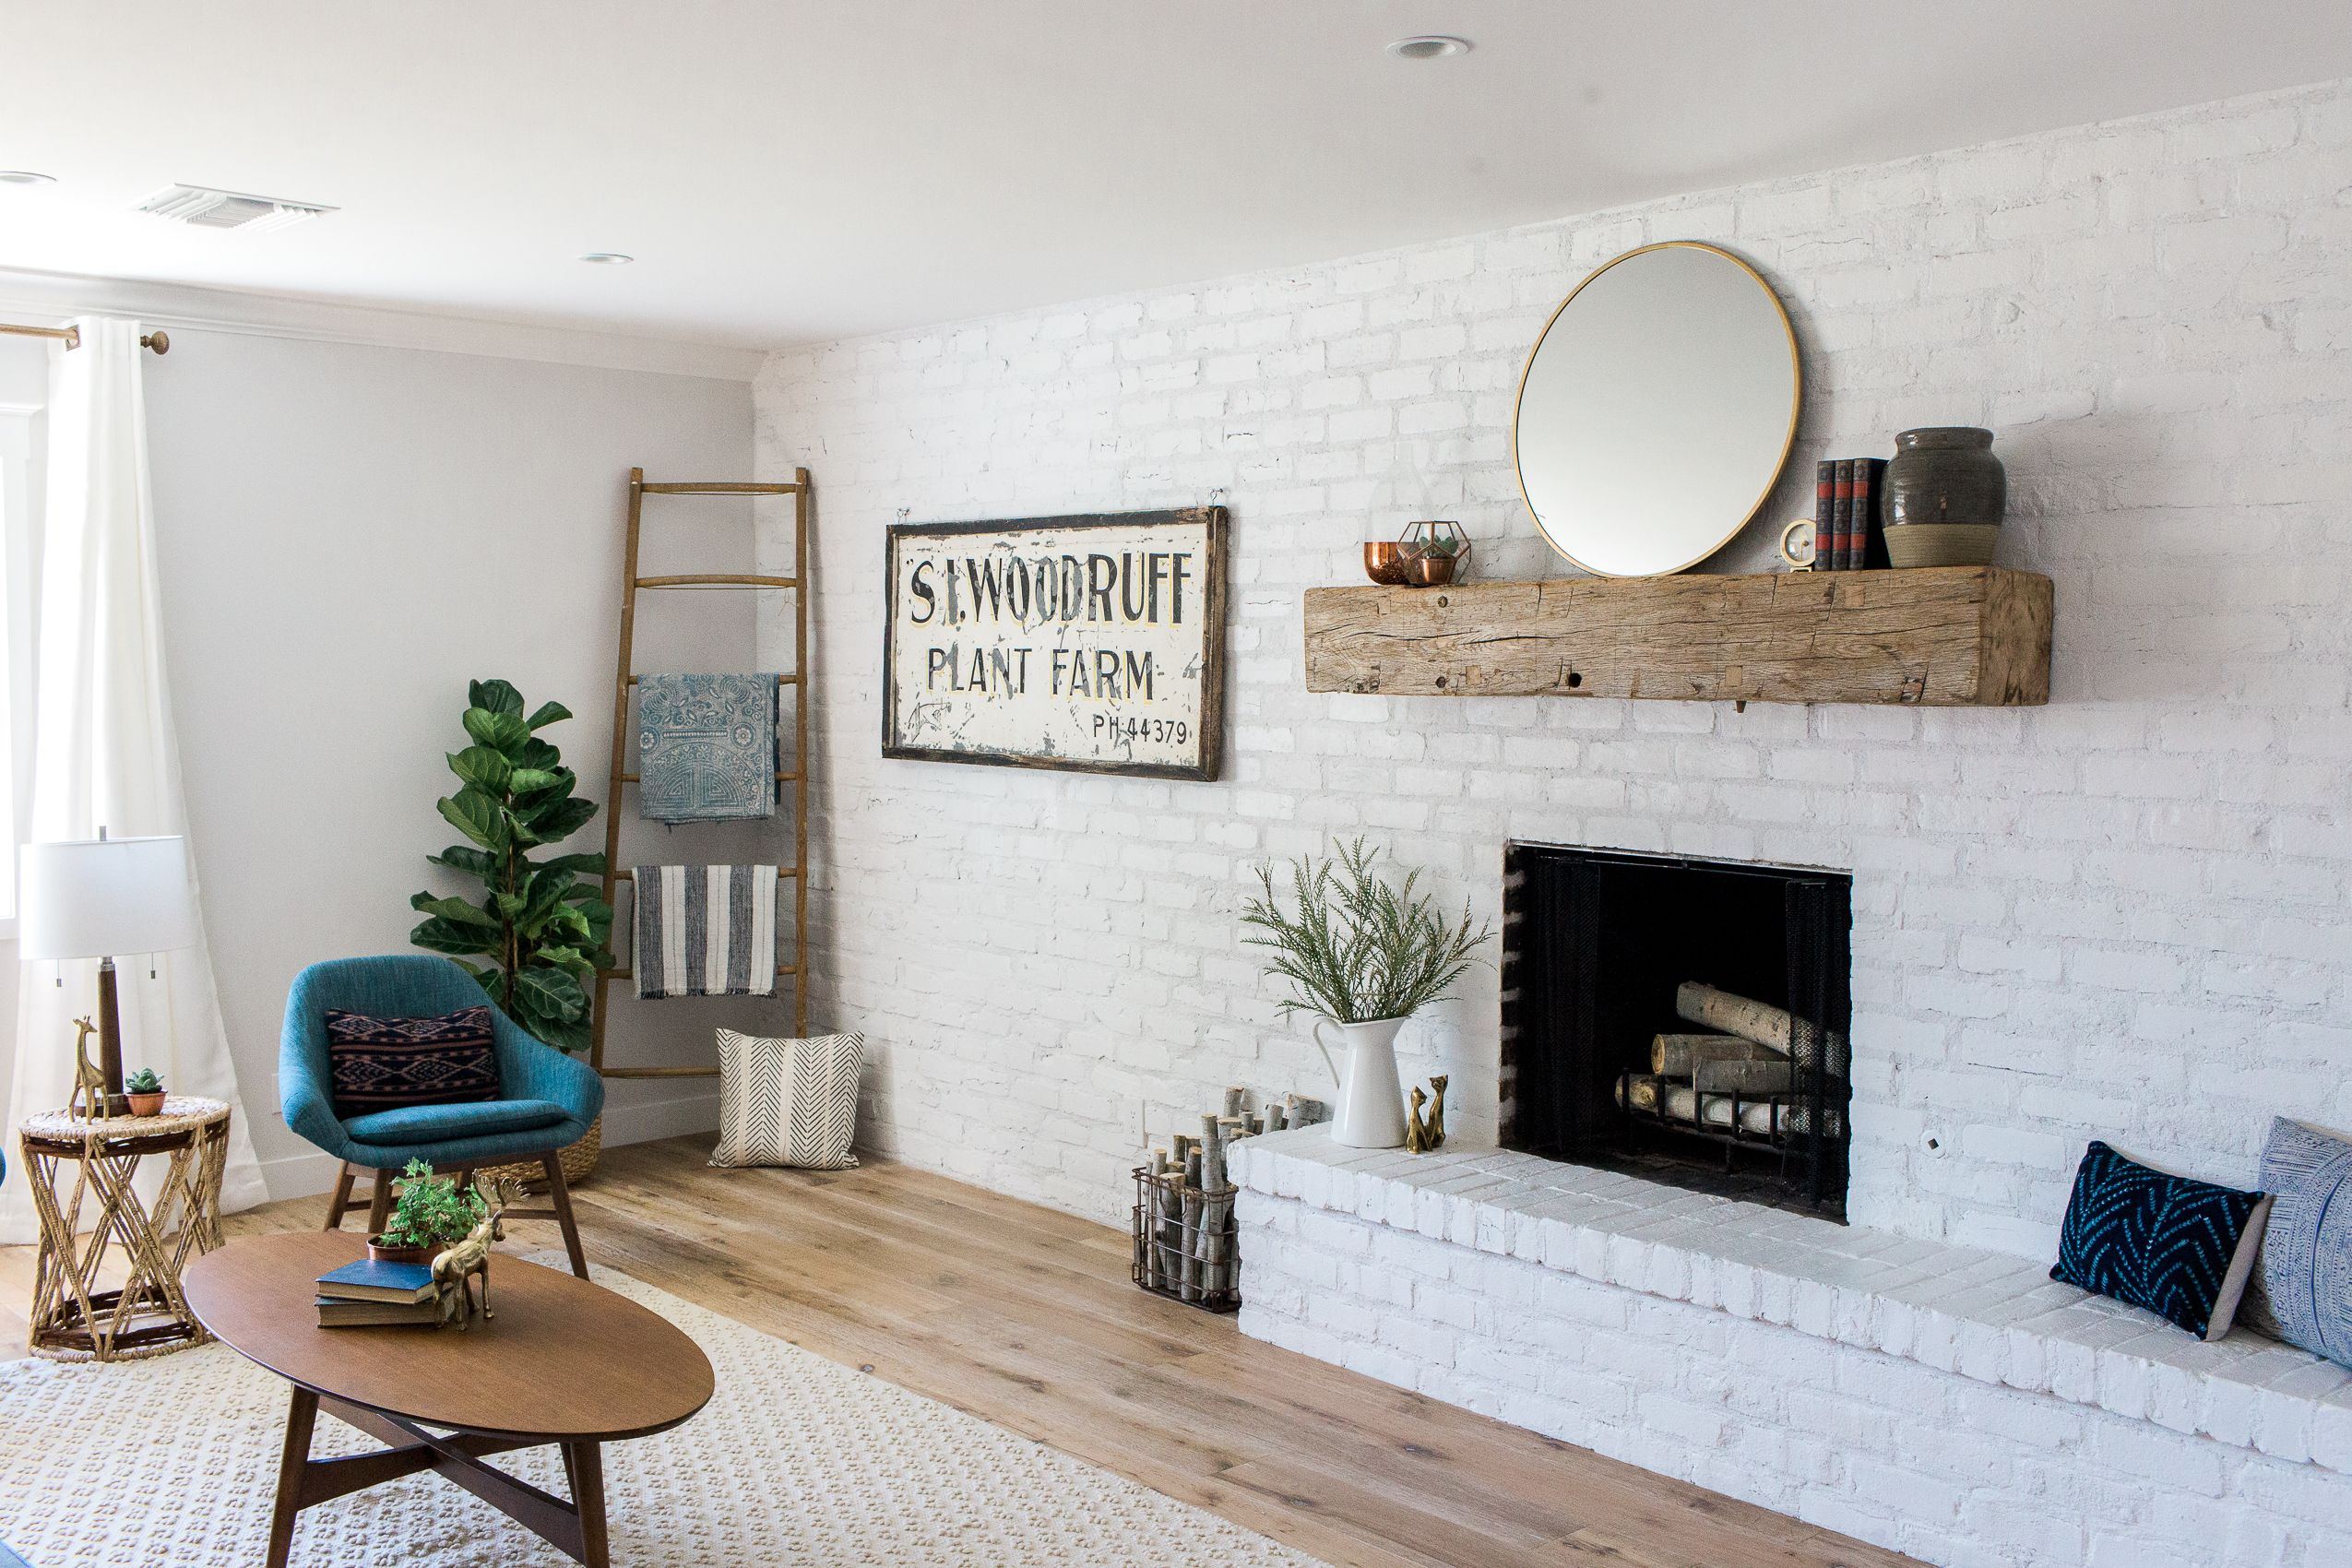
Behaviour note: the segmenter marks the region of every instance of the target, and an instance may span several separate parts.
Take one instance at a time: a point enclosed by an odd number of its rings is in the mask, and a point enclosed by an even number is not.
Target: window
[[[13,935],[17,886],[15,849],[18,841],[19,805],[15,784],[30,749],[18,734],[18,719],[30,712],[30,693],[25,683],[30,666],[31,591],[30,544],[33,528],[35,407],[0,403],[0,935]]]

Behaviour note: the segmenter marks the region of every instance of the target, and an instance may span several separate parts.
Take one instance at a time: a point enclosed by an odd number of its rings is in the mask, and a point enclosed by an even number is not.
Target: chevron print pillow
[[[846,1169],[858,1165],[852,1152],[862,1053],[862,1037],[853,1032],[809,1039],[777,1039],[754,1038],[720,1028],[717,1032],[721,1079],[720,1139],[708,1163],[714,1167],[780,1166],[824,1170]]]
[[[2204,1336],[2218,1314],[2226,1284],[2243,1289],[2248,1268],[2233,1266],[2242,1241],[2251,1253],[2260,1236],[2249,1234],[2249,1222],[2263,1196],[2158,1171],[2132,1161],[2094,1139],[2082,1160],[2061,1229],[2059,1256],[2049,1277],[2154,1312],[2192,1333]],[[2233,1292],[2226,1305],[2234,1313],[2238,1301]]]

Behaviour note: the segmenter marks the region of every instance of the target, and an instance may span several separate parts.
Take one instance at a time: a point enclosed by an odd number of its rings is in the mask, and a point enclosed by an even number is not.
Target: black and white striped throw
[[[787,1039],[754,1038],[721,1028],[716,1031],[721,1082],[720,1140],[708,1163],[715,1167],[781,1166],[820,1170],[848,1169],[859,1163],[852,1153],[863,1041],[858,1033]]]
[[[771,865],[666,865],[633,867],[634,899],[633,967],[638,996],[651,998],[707,995],[770,995],[775,992],[777,866]]]

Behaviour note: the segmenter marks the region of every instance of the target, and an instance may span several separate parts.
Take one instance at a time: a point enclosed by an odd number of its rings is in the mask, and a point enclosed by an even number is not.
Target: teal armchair
[[[603,1082],[590,1067],[529,1035],[488,1000],[469,974],[447,958],[426,955],[399,955],[327,961],[302,970],[290,992],[280,1046],[279,1089],[284,1120],[290,1128],[342,1162],[325,1228],[339,1229],[345,1213],[366,1206],[372,1235],[383,1229],[391,1201],[391,1182],[410,1158],[465,1179],[481,1166],[537,1162],[546,1174],[553,1207],[547,1210],[507,1209],[512,1218],[552,1218],[560,1223],[573,1272],[585,1279],[588,1270],[557,1152],[582,1138],[603,1109]],[[484,1004],[490,1006],[502,1098],[475,1103],[411,1107],[340,1119],[334,1110],[325,1013],[331,1008],[383,1016],[430,1017]],[[370,1196],[355,1201],[351,1193],[361,1172],[372,1174]]]

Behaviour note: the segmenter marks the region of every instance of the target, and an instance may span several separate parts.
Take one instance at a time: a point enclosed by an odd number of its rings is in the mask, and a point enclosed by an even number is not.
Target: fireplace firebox
[[[1851,876],[1834,872],[1516,843],[1505,850],[1501,1087],[1503,1146],[1843,1220],[1848,1150]]]

